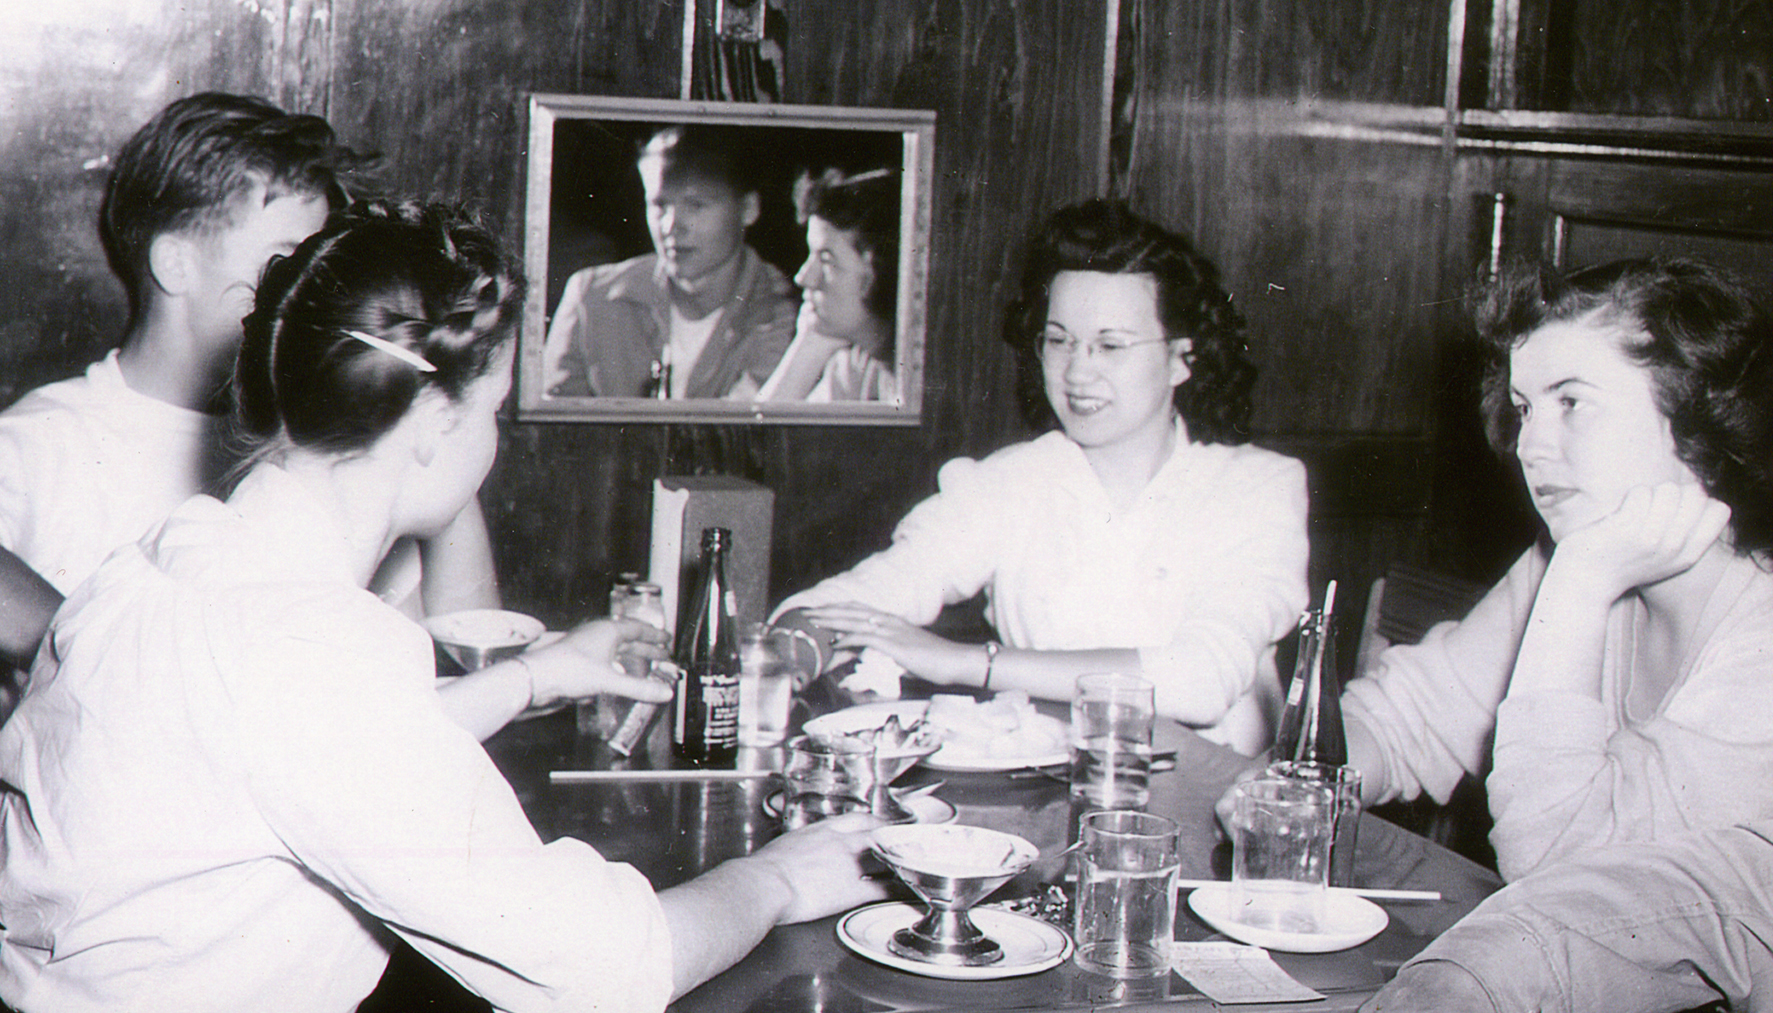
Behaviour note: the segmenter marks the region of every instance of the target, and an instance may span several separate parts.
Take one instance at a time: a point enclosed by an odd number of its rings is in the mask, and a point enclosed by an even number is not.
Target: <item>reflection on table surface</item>
[[[764,799],[780,785],[777,781],[549,784],[549,770],[670,766],[665,723],[654,728],[645,754],[625,762],[597,741],[577,734],[571,710],[514,724],[487,744],[545,839],[569,835],[590,843],[609,859],[631,863],[660,889],[687,880],[728,858],[754,851],[781,830],[764,808]],[[1126,983],[1082,971],[1070,962],[1037,974],[986,981],[947,981],[896,970],[853,955],[837,941],[834,919],[774,929],[748,958],[677,1002],[677,1011],[866,1011],[1180,1007],[1213,1005],[1178,976]],[[1353,1009],[1394,973],[1397,967],[1501,885],[1495,874],[1450,851],[1375,817],[1366,816],[1360,832],[1354,880],[1363,887],[1439,890],[1439,903],[1384,903],[1391,923],[1377,938],[1349,951],[1316,955],[1275,953],[1275,960],[1301,982],[1329,996],[1325,1001],[1283,1007],[1302,1011]],[[1064,783],[1039,773],[962,773],[916,768],[899,780],[901,787],[944,781],[935,794],[957,807],[958,821],[1013,832],[1033,842],[1046,858],[986,900],[988,904],[1030,895],[1064,876],[1064,850],[1076,821]],[[1175,770],[1153,775],[1150,811],[1173,817],[1181,824],[1183,878],[1228,878],[1229,852],[1217,829],[1212,805],[1248,760],[1175,725],[1160,722],[1157,748],[1177,750]],[[1220,939],[1187,908],[1185,896],[1178,906],[1177,939]],[[779,770],[779,750],[742,750],[740,765]]]

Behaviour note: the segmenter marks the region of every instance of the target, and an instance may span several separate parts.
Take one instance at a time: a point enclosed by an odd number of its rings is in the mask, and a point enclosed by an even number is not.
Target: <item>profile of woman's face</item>
[[[1051,281],[1044,332],[1037,340],[1047,397],[1067,436],[1086,448],[1111,445],[1129,438],[1152,435],[1173,425],[1173,390],[1191,375],[1185,358],[1190,346],[1187,340],[1169,341],[1158,314],[1156,278],[1149,274],[1119,274],[1084,271],[1061,271]]]
[[[857,244],[855,231],[839,228],[814,214],[807,221],[808,257],[793,280],[803,291],[803,300],[811,310],[815,331],[830,337],[853,340],[870,335],[879,324],[867,307],[867,297],[874,283],[875,271],[871,254],[862,252]]]
[[[1631,488],[1669,482],[1698,482],[1690,468],[1678,458],[1668,420],[1656,405],[1653,375],[1626,354],[1622,343],[1640,337],[1618,322],[1591,314],[1575,320],[1550,323],[1534,331],[1510,353],[1510,396],[1520,421],[1516,452],[1528,491],[1554,542],[1614,511]]]

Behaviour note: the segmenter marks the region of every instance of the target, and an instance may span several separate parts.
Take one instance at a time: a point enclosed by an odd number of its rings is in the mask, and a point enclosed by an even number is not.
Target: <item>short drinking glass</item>
[[[1318,932],[1323,920],[1329,852],[1336,804],[1332,792],[1321,785],[1272,777],[1263,777],[1234,785],[1231,827],[1233,848],[1232,904],[1237,920],[1253,927],[1280,932],[1308,934]]]

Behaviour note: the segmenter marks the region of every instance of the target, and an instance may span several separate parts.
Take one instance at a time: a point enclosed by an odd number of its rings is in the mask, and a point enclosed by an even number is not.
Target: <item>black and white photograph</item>
[[[19,2],[0,18],[0,1013],[1162,1013],[1235,1009],[1336,1013],[1721,1013],[1773,1007],[1773,0],[64,0]]]

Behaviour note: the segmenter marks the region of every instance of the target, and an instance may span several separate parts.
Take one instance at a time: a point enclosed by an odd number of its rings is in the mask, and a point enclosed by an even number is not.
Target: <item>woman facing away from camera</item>
[[[777,922],[821,916],[879,896],[881,887],[857,874],[871,816],[823,822],[658,895],[640,874],[569,838],[543,845],[480,744],[448,717],[433,687],[434,650],[423,629],[363,588],[391,541],[439,529],[474,495],[495,457],[498,408],[509,388],[520,281],[486,230],[445,207],[376,202],[343,211],[262,279],[236,372],[237,415],[255,450],[228,501],[193,497],[137,546],[113,556],[58,612],[19,708],[0,732],[0,1000],[22,1013],[121,1009],[350,1011],[374,988],[397,935],[499,1009],[654,1009],[738,959]],[[580,627],[556,649],[599,658],[603,689],[636,691],[608,662],[616,649],[656,649],[638,624],[603,622]]]
[[[1712,267],[1687,261],[1627,260],[1569,274],[1516,269],[1487,288],[1478,311],[1479,330],[1495,354],[1484,385],[1491,442],[1515,457],[1546,531],[1463,621],[1439,625],[1419,645],[1391,647],[1343,695],[1351,759],[1375,801],[1427,793],[1444,802],[1461,776],[1492,764],[1487,784],[1499,870],[1510,881],[1581,851],[1616,842],[1642,841],[1773,816],[1773,572],[1773,319],[1740,285]]]
[[[1019,298],[1005,327],[1052,432],[977,460],[957,458],[940,469],[937,494],[917,506],[898,526],[891,547],[783,602],[783,620],[821,633],[839,649],[874,648],[936,685],[1023,691],[1038,698],[1068,700],[1079,674],[1109,670],[1142,674],[1155,684],[1158,711],[1249,754],[1267,746],[1278,689],[1272,646],[1292,628],[1306,602],[1306,493],[1304,468],[1296,461],[1246,444],[1255,369],[1246,356],[1245,327],[1212,266],[1183,239],[1114,202],[1093,201],[1056,212],[1032,242]],[[1002,643],[953,643],[923,628],[946,606],[984,590],[989,599],[987,615]]]
[[[897,172],[881,169],[846,177],[836,171],[801,178],[795,186],[795,204],[806,227],[808,257],[793,279],[803,292],[794,341],[757,395],[757,400],[850,401],[896,401],[900,393],[893,369],[899,260],[900,184]]]

